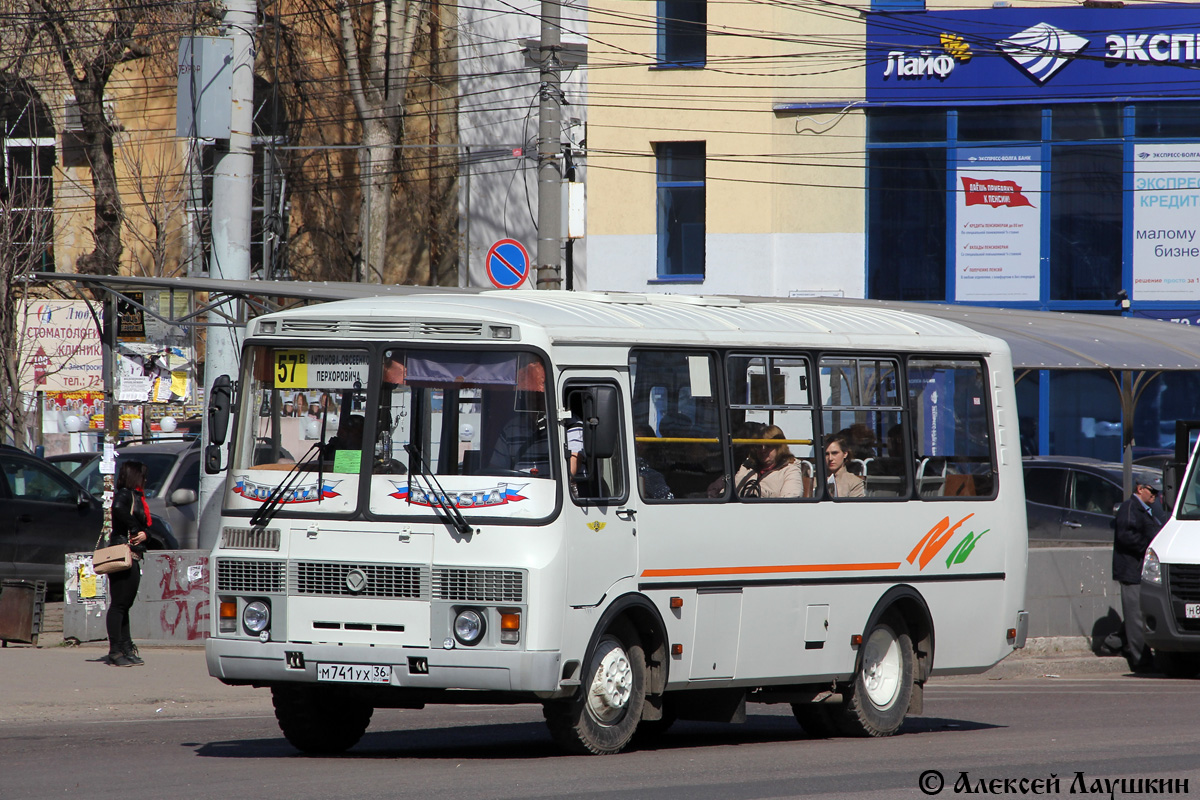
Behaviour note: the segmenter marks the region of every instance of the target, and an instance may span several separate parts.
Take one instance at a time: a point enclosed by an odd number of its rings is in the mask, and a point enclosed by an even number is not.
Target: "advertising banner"
[[[95,321],[85,301],[29,299],[18,311],[22,334],[18,344],[21,357],[20,387],[22,391],[75,392],[103,389],[101,341]]]
[[[1175,302],[1200,300],[1200,241],[1196,238],[1200,225],[1200,144],[1144,144],[1138,143],[1134,158],[1133,247],[1133,300],[1166,300]]]
[[[1200,7],[1185,4],[1149,6],[1139,4],[1135,14],[1104,8],[1012,8],[957,11],[872,13],[867,15],[867,102],[923,102],[960,106],[975,103],[1034,103],[1054,100],[1111,102],[1114,97],[1143,94],[1152,88],[1160,99],[1200,97]]]
[[[955,300],[960,301],[1026,301],[1039,299],[1040,279],[1041,201],[1040,197],[1041,171],[1037,148],[974,148],[961,150],[955,173],[956,215]]]

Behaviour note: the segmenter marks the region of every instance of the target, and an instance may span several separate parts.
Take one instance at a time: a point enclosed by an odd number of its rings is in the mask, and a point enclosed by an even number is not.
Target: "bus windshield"
[[[544,516],[554,506],[556,465],[553,454],[545,362],[534,353],[490,349],[356,348],[289,348],[253,346],[248,347],[229,501],[231,509],[257,507],[291,474],[294,485],[280,503],[282,513],[348,514],[357,510],[361,484],[366,480],[371,514],[400,516],[444,513],[449,504],[465,513],[519,517]]]

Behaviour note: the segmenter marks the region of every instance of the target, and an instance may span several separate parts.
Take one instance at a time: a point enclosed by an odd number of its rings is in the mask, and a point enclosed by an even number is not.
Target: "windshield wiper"
[[[273,517],[283,505],[283,500],[291,491],[300,478],[300,468],[316,450],[320,456],[321,442],[317,441],[309,449],[293,466],[250,519],[250,527],[263,527],[268,524]],[[323,481],[319,476],[318,481],[318,497],[321,497],[323,490]]]
[[[449,519],[457,531],[464,536],[471,534],[472,528],[455,504],[449,502],[444,490],[438,482],[422,452],[410,443],[404,446],[406,451],[410,456],[411,462],[415,461],[420,474],[425,477],[431,488],[436,487],[432,501]],[[411,486],[411,478],[413,471],[410,467],[409,473]],[[412,496],[410,487],[409,501],[411,504]]]

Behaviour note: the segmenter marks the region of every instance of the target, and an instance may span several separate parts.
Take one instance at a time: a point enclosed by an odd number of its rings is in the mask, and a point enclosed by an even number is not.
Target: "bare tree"
[[[364,241],[362,262],[358,272],[358,281],[382,283],[397,152],[395,146],[403,143],[405,102],[419,25],[429,6],[428,0],[382,0],[351,6],[344,0],[338,0],[337,11],[341,26],[341,55],[345,63],[350,92],[362,136],[359,164],[360,195],[363,199],[360,214],[360,235]]]
[[[28,0],[33,21],[46,36],[74,93],[79,115],[82,145],[91,170],[94,209],[93,250],[77,259],[76,269],[83,274],[118,274],[123,245],[121,235],[123,210],[114,167],[113,150],[114,127],[104,108],[105,91],[113,70],[122,63],[145,55],[147,51],[135,37],[138,23],[146,8],[144,4],[127,0],[105,0],[81,3],[76,0]]]
[[[27,276],[42,267],[52,236],[52,213],[50,209],[49,185],[46,181],[26,180],[31,176],[9,173],[7,184],[0,188],[0,345],[5,356],[0,361],[0,417],[3,421],[3,440],[27,448],[31,442],[28,394],[22,391],[22,377],[37,354],[30,352],[24,337],[25,321],[22,317],[25,301],[29,297]],[[31,365],[36,369],[48,369],[49,363]]]
[[[183,180],[183,164],[175,148],[159,146],[142,138],[135,140],[128,137],[118,151],[120,161],[128,174],[139,177],[131,183],[131,207],[122,220],[129,238],[134,272],[153,277],[172,277],[182,274],[183,268],[180,253],[184,231],[183,222],[186,199]]]
[[[423,284],[456,276],[456,154],[442,145],[456,141],[454,87],[453,6],[430,0],[375,0],[346,4],[333,0],[287,0],[264,6],[264,27],[260,34],[262,65],[275,70],[274,82],[287,102],[291,143],[306,149],[295,152],[287,171],[291,214],[288,262],[292,276],[299,278]]]

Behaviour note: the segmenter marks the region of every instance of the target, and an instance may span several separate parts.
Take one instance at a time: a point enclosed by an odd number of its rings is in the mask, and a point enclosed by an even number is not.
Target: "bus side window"
[[[650,483],[658,488],[645,490],[643,500],[707,499],[709,487],[726,472],[726,462],[720,440],[720,425],[716,392],[715,358],[710,354],[691,351],[637,350],[630,355],[630,367],[633,389],[633,420],[635,431],[635,453],[640,461],[662,477],[665,488],[659,486],[656,476]]]
[[[914,431],[915,456],[921,469],[918,479],[922,499],[959,498],[989,498],[995,495],[995,462],[990,433],[989,390],[986,384],[983,364],[977,360],[913,358],[908,361],[908,381],[909,405]]]
[[[593,391],[598,387],[571,382],[565,387],[565,403],[569,418],[562,420],[563,430],[564,455],[571,496],[578,504],[595,503],[622,502],[626,496],[625,460],[620,435],[617,436],[617,446],[611,454],[598,456],[588,452],[588,446],[593,441],[589,427],[597,413],[593,406]],[[616,392],[612,384],[603,384],[604,388],[611,392]]]
[[[907,498],[910,494],[909,461],[905,455],[907,438],[904,431],[898,364],[893,358],[828,357],[821,360],[823,443],[827,449],[835,441],[849,453],[844,461],[845,475],[831,476],[827,459],[822,465],[822,483],[824,494],[838,496],[843,500],[880,498],[887,499]]]

